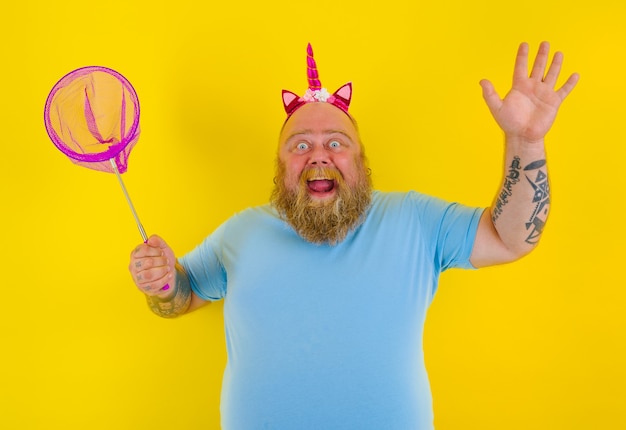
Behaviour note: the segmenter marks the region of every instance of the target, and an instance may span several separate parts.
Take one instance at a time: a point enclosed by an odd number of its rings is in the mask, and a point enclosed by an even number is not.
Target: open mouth
[[[316,194],[324,194],[332,192],[335,188],[336,185],[334,180],[328,179],[313,179],[307,181],[307,186],[310,191]]]

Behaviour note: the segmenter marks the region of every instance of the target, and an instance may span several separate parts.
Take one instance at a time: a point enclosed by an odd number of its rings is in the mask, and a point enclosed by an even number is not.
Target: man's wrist
[[[527,152],[525,151],[534,152],[545,152],[545,141],[543,138],[535,140],[531,140],[521,136],[515,135],[505,135],[505,141],[507,148],[513,149],[519,152],[520,151]]]
[[[183,267],[176,263],[176,273],[171,282],[170,287],[163,295],[159,294],[152,296],[147,296],[147,302],[153,312],[158,315],[165,318],[173,318],[183,314],[187,311],[191,300],[191,289],[188,278]]]

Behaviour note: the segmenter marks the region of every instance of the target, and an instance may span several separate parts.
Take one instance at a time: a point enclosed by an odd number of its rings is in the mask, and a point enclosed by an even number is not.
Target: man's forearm
[[[166,318],[174,318],[183,314],[188,310],[191,300],[191,289],[187,275],[182,267],[176,262],[176,272],[173,284],[173,290],[168,296],[146,296],[147,302],[151,310],[157,315]]]
[[[547,165],[543,142],[535,143],[530,145],[513,141],[507,141],[504,178],[502,186],[491,208],[491,219],[501,239],[510,250],[519,255],[523,255],[531,251],[537,244],[542,234],[548,215],[550,207],[550,192]]]

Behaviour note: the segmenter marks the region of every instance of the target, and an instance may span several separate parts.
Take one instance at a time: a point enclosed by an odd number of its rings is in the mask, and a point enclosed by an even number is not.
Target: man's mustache
[[[306,168],[302,173],[300,179],[300,183],[304,184],[309,181],[314,180],[326,180],[343,181],[343,177],[338,169],[331,167],[318,166]]]

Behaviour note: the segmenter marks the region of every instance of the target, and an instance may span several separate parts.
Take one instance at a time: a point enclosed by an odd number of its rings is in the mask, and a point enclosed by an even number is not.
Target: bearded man
[[[385,193],[372,190],[365,152],[354,120],[348,112],[353,89],[349,83],[331,95],[320,85],[312,50],[308,48],[309,89],[303,97],[283,90],[283,103],[288,116],[281,132],[277,155],[275,185],[270,204],[245,210],[225,222],[197,248],[177,261],[171,248],[157,235],[133,250],[129,268],[135,282],[156,314],[167,318],[182,315],[212,301],[223,299],[228,361],[224,375],[221,404],[222,428],[227,430],[252,429],[433,429],[432,401],[422,348],[424,320],[437,286],[440,273],[449,268],[475,268],[514,261],[532,250],[540,238],[550,205],[543,138],[555,120],[557,109],[579,79],[574,73],[559,90],[554,90],[563,57],[558,52],[548,67],[549,47],[543,42],[528,76],[528,45],[520,45],[515,67],[513,89],[501,100],[489,81],[482,81],[484,99],[506,137],[505,176],[502,188],[489,209],[472,208],[417,193]]]

